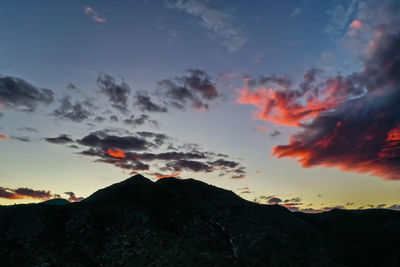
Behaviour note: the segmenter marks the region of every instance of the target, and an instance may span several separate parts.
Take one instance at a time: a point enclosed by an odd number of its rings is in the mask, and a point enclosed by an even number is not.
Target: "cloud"
[[[143,112],[155,112],[164,113],[168,111],[169,110],[165,107],[154,103],[150,97],[147,92],[143,91],[139,92],[136,92],[136,94],[134,98],[134,106],[136,106]]]
[[[59,119],[70,120],[74,122],[81,122],[87,119],[91,116],[92,116],[92,112],[89,110],[91,107],[90,103],[84,102],[76,102],[73,104],[69,96],[67,96],[60,99],[60,105],[57,109],[53,111],[52,115],[53,115],[59,118]]]
[[[126,158],[126,156],[123,150],[118,148],[113,149],[109,148],[107,151],[107,154],[115,158]]]
[[[181,174],[180,171],[175,172],[170,174],[164,175],[166,174],[154,173],[154,174],[156,177],[157,179],[172,178],[170,177],[175,178],[179,178]]]
[[[69,196],[68,201],[73,202],[79,202],[83,200],[85,198],[81,197],[76,197],[75,193],[73,192],[65,192],[65,194],[67,194]]]
[[[210,106],[206,103],[213,100],[220,96],[215,84],[212,82],[212,78],[208,74],[201,70],[197,69],[190,69],[186,71],[187,75],[170,79],[165,79],[158,82],[158,87],[156,94],[164,99],[166,105],[180,109],[184,109],[189,106],[201,110],[207,110]]]
[[[101,23],[105,23],[106,21],[106,19],[99,16],[95,10],[91,7],[89,6],[85,6],[84,8],[84,12],[93,20],[96,22]]]
[[[21,188],[13,189],[2,187],[0,187],[0,198],[11,199],[26,199],[24,198],[40,199],[45,200],[53,198],[55,196],[59,196],[57,195],[52,195],[50,191],[40,190],[36,190],[28,188]]]
[[[107,133],[100,131],[97,132],[94,132],[89,134],[78,141],[79,144],[90,147],[95,148],[101,149],[105,151],[109,149],[113,149],[117,148],[129,151],[131,150],[140,151],[145,150],[154,145],[145,139],[134,135],[130,136],[122,136],[122,137],[114,135],[108,135]]]
[[[272,154],[278,157],[288,157],[297,158],[303,167],[323,166],[340,168],[347,171],[355,171],[361,173],[369,173],[383,178],[396,180],[400,179],[400,118],[398,110],[398,104],[400,100],[400,59],[394,55],[400,55],[400,32],[396,34],[383,34],[375,40],[375,48],[365,61],[363,70],[346,78],[337,77],[337,79],[349,79],[368,91],[362,96],[357,98],[350,98],[328,113],[320,114],[311,122],[302,126],[302,132],[292,136],[289,144],[275,147]],[[346,91],[346,86],[342,83],[336,83],[337,91]]]
[[[273,205],[279,204],[283,201],[279,198],[275,197],[272,197],[268,199],[268,204]]]
[[[343,34],[343,32],[347,27],[351,20],[355,15],[361,2],[360,0],[352,0],[351,2],[347,1],[346,4],[339,4],[335,6],[326,12],[330,16],[330,20],[328,24],[324,30],[325,33],[332,34],[338,36]]]
[[[276,130],[273,131],[275,132],[273,132],[269,135],[273,138],[277,137],[282,134],[280,131]]]
[[[10,108],[27,112],[32,112],[36,110],[39,105],[47,105],[53,102],[54,98],[54,92],[49,89],[44,89],[38,88],[34,86],[22,79],[14,77],[8,76],[0,76],[0,103],[7,108]]]
[[[187,1],[179,0],[174,4],[174,7],[196,17],[200,18],[200,25],[208,30],[212,31],[216,35],[223,45],[231,52],[237,52],[247,41],[240,30],[233,24],[234,18],[231,14],[220,10],[211,5],[199,0],[191,0]]]
[[[400,118],[399,114],[400,88],[400,30],[392,25],[400,25],[400,19],[397,15],[397,19],[387,24],[378,24],[374,26],[375,32],[374,38],[363,56],[363,66],[360,71],[347,75],[339,75],[332,77],[319,77],[317,72],[308,72],[297,90],[292,87],[286,88],[257,88],[251,91],[249,83],[239,93],[238,103],[251,103],[259,109],[256,114],[257,118],[273,122],[278,125],[295,126],[299,127],[301,131],[291,136],[288,144],[274,147],[272,155],[279,158],[287,157],[296,159],[306,168],[319,166],[328,167],[336,167],[346,171],[371,174],[389,180],[400,180]],[[387,10],[400,10],[399,6],[395,5],[391,8],[383,7]],[[384,3],[394,3],[392,0]]]
[[[189,171],[198,172],[211,172],[213,168],[209,165],[203,162],[191,160],[175,160],[177,161],[167,162],[165,166],[175,171],[185,170]]]
[[[117,84],[114,78],[107,74],[103,73],[99,75],[97,80],[97,84],[100,90],[100,92],[107,96],[113,107],[124,113],[128,111],[127,104],[128,98],[130,94],[131,90],[128,84],[124,82]]]
[[[96,116],[94,119],[94,120],[96,123],[100,123],[106,120],[107,119],[102,116]]]
[[[57,144],[66,144],[74,142],[68,135],[62,134],[64,135],[57,136],[59,137],[49,138],[45,138],[46,141],[50,143]]]
[[[164,134],[145,131],[141,131],[134,133],[125,130],[113,129],[105,129],[101,131],[96,131],[88,134],[82,138],[74,141],[69,137],[65,135],[61,135],[55,138],[46,138],[46,141],[58,144],[65,144],[69,146],[73,142],[86,147],[79,154],[89,157],[93,157],[95,162],[100,162],[113,165],[124,170],[128,170],[132,173],[136,173],[140,171],[151,171],[149,175],[164,176],[166,172],[180,173],[181,171],[200,172],[218,172],[220,176],[225,175],[231,175],[232,178],[245,178],[245,168],[239,162],[229,159],[227,155],[201,150],[199,145],[191,144],[178,145],[172,144],[177,141]]]
[[[292,17],[296,16],[302,13],[302,9],[298,7],[294,7],[292,10],[291,14],[288,16]]]
[[[117,116],[113,115],[111,116],[110,117],[110,121],[113,122],[118,122],[119,120]]]
[[[124,120],[123,119],[124,124],[131,126],[135,126],[134,127],[142,125],[146,123],[152,124],[157,127],[158,123],[156,120],[151,120],[149,116],[146,114],[142,114],[138,117],[137,117],[134,115],[132,115],[128,118]]]
[[[29,137],[23,136],[11,136],[11,139],[17,140],[23,142],[29,142],[31,141]]]
[[[245,84],[243,88],[238,90],[238,97],[236,102],[240,104],[250,104],[256,106],[258,110],[254,114],[254,118],[272,122],[279,126],[300,126],[306,120],[312,119],[322,112],[331,110],[346,100],[350,97],[358,97],[364,93],[363,88],[355,83],[355,80],[351,76],[344,78],[339,76],[329,79],[322,83],[318,80],[318,76],[322,71],[315,69],[310,69],[303,77],[303,81],[299,84],[297,88],[293,88],[292,83],[284,79],[265,77],[258,80],[248,77],[244,79]],[[269,88],[266,86],[274,86]]]
[[[36,129],[31,127],[22,127],[18,128],[19,131],[32,132],[36,133],[40,132]]]
[[[0,139],[3,140],[7,140],[8,138],[8,136],[6,135],[0,134]]]

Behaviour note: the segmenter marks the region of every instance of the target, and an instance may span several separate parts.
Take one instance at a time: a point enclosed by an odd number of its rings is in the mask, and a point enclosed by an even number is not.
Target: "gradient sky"
[[[289,1],[209,1],[205,0],[35,1],[21,1],[1,1],[0,6],[0,147],[0,205],[34,202],[60,196],[74,201],[88,196],[96,190],[138,173],[152,179],[165,175],[193,178],[234,191],[246,199],[285,205],[293,210],[318,211],[336,207],[351,209],[378,207],[400,208],[400,116],[398,103],[400,99],[400,7],[398,1],[319,1],[315,0]]]

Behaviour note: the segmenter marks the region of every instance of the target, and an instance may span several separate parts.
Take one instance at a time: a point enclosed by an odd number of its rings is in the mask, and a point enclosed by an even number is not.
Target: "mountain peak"
[[[231,191],[215,187],[206,183],[192,179],[184,179],[170,178],[160,179],[155,182],[139,174],[137,174],[123,181],[97,191],[83,201],[83,203],[102,204],[106,205],[123,204],[129,203],[136,205],[160,205],[160,203],[174,205],[182,205],[182,203],[189,202],[194,206],[233,205],[248,205],[249,202],[239,197]]]

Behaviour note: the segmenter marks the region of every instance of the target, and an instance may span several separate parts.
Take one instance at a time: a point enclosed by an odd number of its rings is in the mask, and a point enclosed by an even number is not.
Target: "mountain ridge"
[[[399,266],[400,258],[397,252],[397,244],[400,237],[400,212],[381,210],[353,211],[334,210],[320,214],[309,214],[292,212],[278,205],[262,205],[244,200],[231,191],[220,188],[192,179],[163,178],[154,182],[139,174],[95,192],[82,202],[63,205],[20,205],[0,207],[0,261],[7,266],[158,266],[164,265],[183,266],[326,266]]]

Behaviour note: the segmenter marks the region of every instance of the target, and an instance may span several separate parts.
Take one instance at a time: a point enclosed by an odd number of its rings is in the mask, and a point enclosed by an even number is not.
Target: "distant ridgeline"
[[[7,206],[0,207],[0,266],[7,266],[375,266],[400,266],[400,212],[388,210],[368,210],[360,211],[334,210],[319,214],[307,214],[289,211],[283,207],[258,204],[246,201],[230,191],[215,187],[193,179],[183,180],[172,178],[161,179],[154,183],[139,174],[124,181],[99,190],[80,203],[71,203],[63,199],[55,199],[38,204]]]

